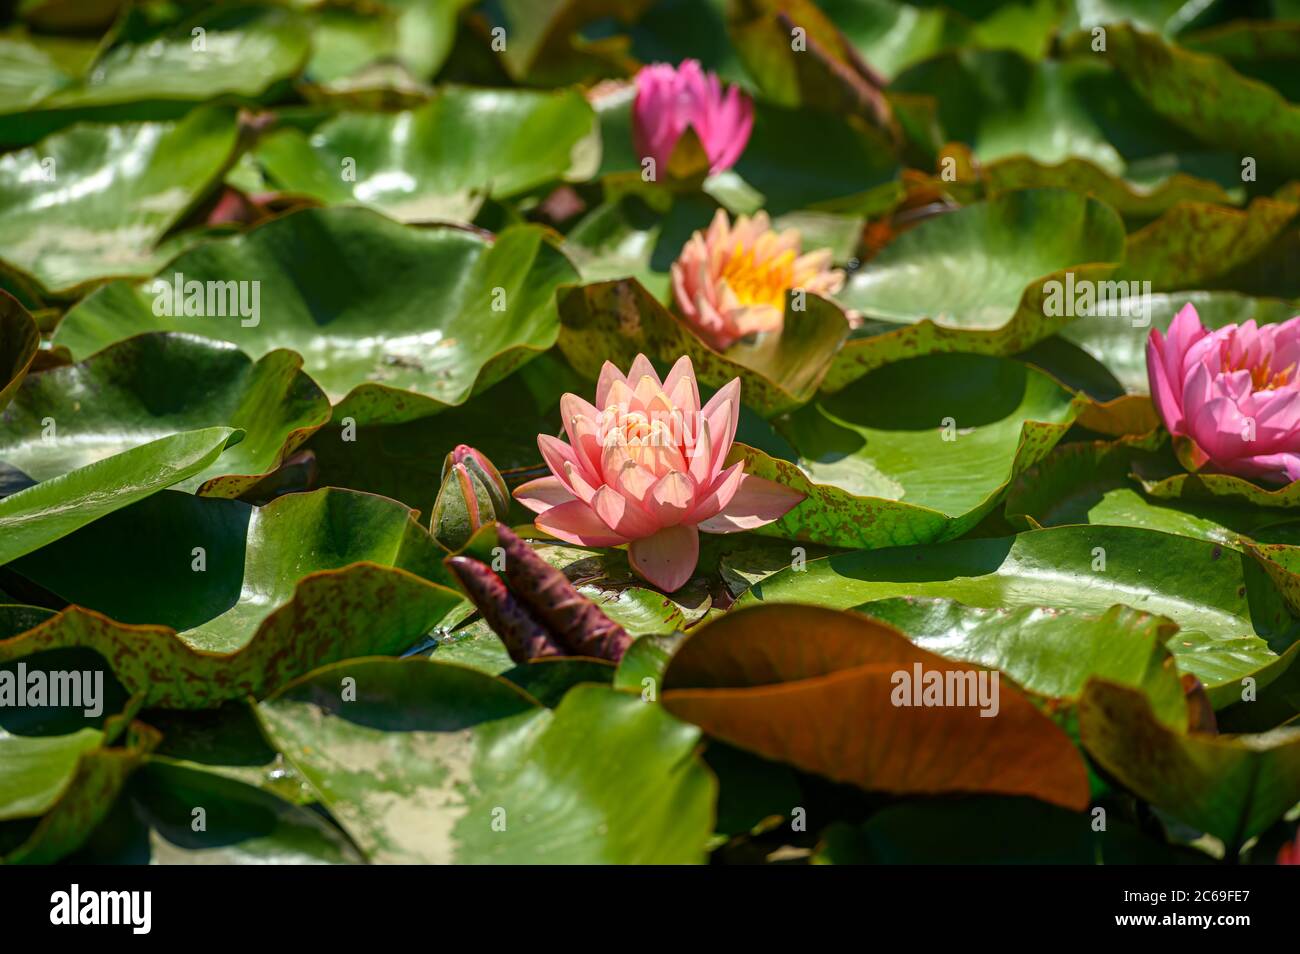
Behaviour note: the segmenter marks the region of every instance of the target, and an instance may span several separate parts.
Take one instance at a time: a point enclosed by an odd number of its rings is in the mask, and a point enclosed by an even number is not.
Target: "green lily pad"
[[[395,63],[414,81],[429,81],[446,60],[455,38],[458,14],[471,0],[396,0],[377,10],[363,10],[346,7],[324,6],[314,12],[311,29],[312,54],[305,73],[306,78],[328,92],[345,92],[359,86],[367,89],[370,70]]]
[[[943,598],[982,608],[1050,607],[1098,616],[1117,603],[1173,620],[1181,628],[1167,644],[1182,671],[1193,673],[1208,687],[1216,704],[1238,695],[1238,681],[1272,663],[1295,641],[1295,624],[1282,599],[1250,557],[1206,541],[1130,527],[1062,526],[1001,538],[975,538],[921,546],[854,552],[812,561],[802,570],[787,569],[757,583],[736,605],[788,602],[847,609],[880,600],[901,597]]]
[[[738,377],[742,380],[742,402],[767,417],[801,405],[813,396],[832,359],[850,331],[843,311],[835,304],[814,294],[804,295],[804,310],[796,310],[793,294],[787,294],[785,324],[781,332],[761,336],[753,343],[736,343],[723,354],[711,349],[634,278],[591,284],[560,291],[559,300],[561,323],[559,347],[572,366],[593,380],[606,360],[627,368],[639,352],[668,365],[684,354],[691,358],[699,382],[717,388]]]
[[[0,566],[50,544],[114,512],[206,470],[228,446],[236,444],[243,433],[230,427],[209,427],[163,437],[37,484],[0,500]]]
[[[27,142],[79,120],[178,115],[181,108],[225,95],[252,99],[301,71],[309,51],[302,20],[292,11],[273,6],[239,6],[214,9],[160,30],[134,20],[85,69],[83,76],[68,76],[48,84],[45,94],[27,103],[19,115],[12,115],[13,107],[2,109],[9,116],[0,116],[0,141]]]
[[[1180,172],[1175,172],[1140,182],[1132,181],[1106,171],[1094,161],[1079,157],[1067,157],[1056,163],[1044,163],[1030,157],[1013,155],[994,160],[979,169],[987,194],[993,195],[1025,189],[1061,188],[1094,196],[1127,218],[1148,219],[1158,216],[1185,202],[1228,204],[1236,198],[1216,182]]]
[[[1044,374],[1017,362],[978,355],[939,354],[888,365],[780,420],[777,427],[799,454],[797,463],[773,458],[755,449],[735,444],[729,461],[745,460],[745,471],[804,492],[806,499],[777,521],[757,532],[834,546],[877,547],[949,539],[965,533],[996,506],[1010,481],[1045,455],[1065,433],[1080,406],[1073,396]]]
[[[7,293],[0,292],[0,413],[11,402],[33,361],[39,348],[40,338],[36,324],[18,301]]]
[[[258,714],[270,738],[315,786],[323,801],[371,861],[539,863],[677,863],[702,861],[712,825],[716,783],[695,755],[700,733],[637,697],[598,686],[574,687],[555,710],[543,708],[505,681],[459,666],[419,660],[351,662],[321,669],[258,706]],[[353,679],[356,701],[343,701],[340,688]]]
[[[150,689],[148,669],[138,671],[128,685],[150,697],[164,693],[194,699],[197,706],[259,690],[224,684],[236,678],[266,688],[332,656],[317,658],[317,654],[393,653],[409,647],[437,625],[449,625],[464,618],[466,605],[441,566],[442,550],[406,507],[381,497],[329,488],[306,494],[287,494],[258,509],[236,501],[192,497],[175,492],[160,494],[16,563],[12,569],[51,593],[125,624],[163,626],[148,638],[170,659],[162,671],[175,673]],[[52,621],[6,651],[30,651],[46,640],[52,645],[78,644],[79,623],[67,635]],[[116,666],[112,645],[121,637],[108,631],[95,646]],[[148,577],[158,589],[144,590],[128,582]],[[143,668],[150,663],[143,658],[126,664]],[[102,561],[106,551],[115,554],[110,565]]]
[[[1150,287],[1157,291],[1218,286],[1230,279],[1234,270],[1258,256],[1294,222],[1300,207],[1293,203],[1262,197],[1256,199],[1245,209],[1232,209],[1204,203],[1181,203],[1128,238],[1124,265],[1114,277],[1118,281],[1151,283]]]
[[[355,864],[363,860],[344,834],[322,816],[245,783],[152,758],[130,778],[116,807],[69,860],[70,864]]]
[[[1124,23],[1107,27],[1106,55],[1153,110],[1207,144],[1225,146],[1257,160],[1271,175],[1290,176],[1300,173],[1300,109],[1267,85],[1241,75],[1220,57],[1183,49],[1153,34]]]
[[[1232,851],[1274,823],[1300,800],[1300,729],[1281,729],[1265,734],[1232,737],[1176,732],[1155,718],[1144,696],[1131,689],[1096,679],[1088,688],[1081,703],[1080,726],[1083,744],[1096,761],[1142,799],[1198,829],[1222,838]]]
[[[1098,615],[1027,606],[1005,609],[973,608],[951,600],[907,597],[875,601],[856,607],[857,611],[891,624],[910,637],[915,644],[944,657],[1002,671],[1023,688],[1039,695],[1074,702],[1081,698],[1087,681],[1094,676],[1143,690],[1161,722],[1180,730],[1187,726],[1187,705],[1173,657],[1165,646],[1178,629],[1170,620],[1117,605]]]
[[[891,93],[932,99],[945,140],[966,143],[982,164],[1025,158],[1048,166],[1081,159],[1132,188],[1146,190],[1170,187],[1178,173],[1225,182],[1240,188],[1239,165],[1236,156],[1212,155],[1205,145],[1154,110],[1122,75],[1089,49],[1068,58],[1031,61],[1015,51],[966,49],[937,56],[902,73],[891,85]]]
[[[0,735],[7,771],[0,825],[0,859],[9,864],[51,864],[78,847],[107,814],[127,779],[157,743],[159,734],[148,726],[118,718],[103,731],[85,729],[70,737],[29,737]],[[120,737],[123,745],[110,744]]]
[[[29,376],[10,408],[0,413],[0,458],[37,480],[46,480],[167,434],[224,424],[244,430],[244,438],[208,468],[175,486],[215,496],[236,497],[279,464],[330,418],[330,402],[310,378],[300,371],[302,359],[294,353],[277,349],[254,362],[231,345],[180,334],[144,334],[115,344],[83,361]]]
[[[0,265],[25,277],[50,294],[73,296],[95,281],[118,276],[143,276],[151,273],[176,252],[157,244],[220,177],[236,145],[237,131],[233,114],[226,109],[202,108],[177,121],[108,125],[81,125],[56,134],[30,148],[10,153],[0,161]]]
[[[836,357],[824,385],[832,391],[887,362],[940,350],[1008,354],[1022,351],[1066,325],[1073,318],[1064,296],[1065,273],[1072,273],[1074,282],[1105,280],[1124,253],[1124,228],[1115,212],[1094,199],[1061,190],[1033,190],[1007,194],[931,219],[897,237],[851,278],[837,299],[868,318]],[[1062,308],[1051,307],[1059,297]]]
[[[459,228],[407,228],[367,209],[305,209],[270,221],[242,236],[204,245],[179,257],[153,281],[137,285],[119,282],[99,290],[66,314],[54,340],[81,357],[129,335],[156,330],[178,330],[233,342],[255,359],[279,347],[304,354],[305,370],[336,403],[335,421],[353,417],[356,424],[413,420],[463,402],[555,343],[558,325],[553,294],[558,284],[577,278],[572,267],[540,227],[522,226],[508,229],[492,240]],[[234,315],[177,314],[189,282],[227,282],[232,274],[241,276],[245,304],[259,303]],[[182,293],[178,295],[175,275],[181,275]]]
[[[260,143],[255,156],[273,183],[283,190],[312,197],[329,204],[352,203],[372,207],[400,221],[471,221],[485,197],[508,198],[561,179],[583,180],[594,175],[598,153],[594,112],[578,91],[546,92],[444,88],[429,102],[415,110],[390,114],[344,113],[307,134],[291,128],[274,133]]]

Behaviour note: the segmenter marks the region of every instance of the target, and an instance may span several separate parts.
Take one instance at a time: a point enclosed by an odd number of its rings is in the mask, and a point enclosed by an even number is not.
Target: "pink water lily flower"
[[[832,251],[825,248],[803,253],[799,230],[789,228],[777,234],[764,211],[751,217],[739,216],[733,226],[724,210],[718,208],[707,232],[695,231],[670,269],[674,298],[679,311],[705,341],[718,350],[724,350],[745,335],[779,330],[783,325],[787,292],[795,288],[823,296],[833,295],[844,286],[845,272],[831,267]],[[851,325],[857,316],[848,315]]]
[[[709,161],[709,171],[716,174],[733,166],[742,154],[749,139],[753,121],[753,104],[749,97],[734,85],[725,90],[716,74],[704,71],[698,61],[688,58],[677,67],[664,63],[648,64],[638,72],[636,79],[637,90],[633,106],[633,132],[635,146],[640,157],[653,157],[657,170],[665,170],[679,140],[688,128],[693,129]]]
[[[1260,327],[1252,320],[1210,331],[1203,327],[1195,307],[1189,303],[1176,315],[1166,335],[1153,328],[1147,343],[1147,365],[1152,401],[1171,435],[1189,440],[1190,461],[1198,468],[1276,483],[1288,483],[1300,478],[1300,383],[1297,379],[1297,364],[1300,360],[1300,317]]]
[[[537,438],[541,453],[553,476],[536,479],[515,489],[515,498],[537,514],[536,527],[566,542],[584,546],[604,547],[628,544],[629,563],[638,574],[668,593],[680,588],[693,574],[699,556],[699,532],[726,533],[753,529],[778,519],[803,499],[803,495],[779,484],[744,473],[742,461],[723,468],[738,426],[740,379],[732,379],[702,407],[691,359],[682,356],[662,381],[645,355],[637,355],[626,377],[608,361],[599,375],[594,405],[571,393],[563,395],[560,406],[569,443],[544,433]]]

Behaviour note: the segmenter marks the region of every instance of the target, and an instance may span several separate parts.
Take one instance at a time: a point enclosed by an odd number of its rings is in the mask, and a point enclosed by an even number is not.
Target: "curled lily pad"
[[[330,417],[329,400],[300,369],[302,358],[283,349],[271,352],[254,362],[230,344],[185,335],[159,333],[128,338],[76,364],[49,369],[26,380],[9,408],[0,413],[0,459],[37,480],[46,480],[167,434],[221,424],[243,429],[245,438],[203,471],[178,483],[176,487],[217,496],[237,496],[278,465]]]
[[[219,7],[174,25],[156,28],[132,17],[84,71],[84,76],[66,76],[23,110],[21,115],[0,116],[0,141],[27,141],[76,121],[89,119],[179,115],[189,105],[228,95],[253,98],[300,71],[308,56],[308,41],[297,13],[275,5]]]
[[[274,184],[284,190],[313,197],[327,203],[354,203],[373,207],[401,221],[472,221],[485,197],[508,198],[553,181],[589,178],[594,172],[599,148],[592,109],[577,91],[547,92],[445,88],[426,104],[414,110],[389,114],[347,112],[321,125],[309,135],[291,128],[271,134],[260,145],[255,156]]]
[[[937,351],[969,351],[990,354],[1010,354],[1023,350],[1068,324],[1075,310],[1065,300],[1065,281],[1086,282],[1106,279],[1124,253],[1124,228],[1115,212],[1094,199],[1061,190],[1033,190],[1007,194],[934,218],[897,237],[851,278],[837,299],[867,318],[836,357],[824,385],[833,391],[884,363]]]
[[[558,327],[554,298],[555,288],[577,274],[541,227],[511,227],[492,239],[461,228],[407,228],[364,208],[305,209],[270,221],[242,236],[207,244],[182,255],[149,283],[113,283],[87,298],[66,315],[54,339],[80,357],[127,336],[150,330],[177,330],[230,341],[255,358],[277,348],[292,348],[304,356],[305,370],[336,403],[335,421],[353,418],[356,424],[413,420],[462,403],[554,343]],[[213,287],[223,287],[237,275],[240,309],[212,309],[195,297],[193,309],[186,304],[194,288],[206,303]]]
[[[2,412],[13,398],[39,350],[40,340],[38,329],[31,317],[18,301],[6,292],[0,292],[0,412]]]
[[[1263,735],[1227,737],[1175,730],[1157,721],[1144,697],[1133,689],[1098,680],[1088,686],[1081,706],[1080,729],[1084,746],[1094,759],[1140,797],[1185,822],[1223,839],[1234,852],[1248,839],[1267,828],[1300,800],[1300,729],[1280,729]]]
[[[12,825],[23,825],[19,838],[0,834],[0,858],[7,864],[50,864],[77,848],[110,810],[123,785],[159,740],[158,733],[147,725],[118,717],[105,724],[105,730],[84,729],[70,736],[22,736],[3,734],[0,741],[7,768],[0,802],[0,833]]]
[[[0,566],[50,544],[98,520],[208,469],[227,446],[236,445],[243,432],[229,427],[211,427],[178,433],[157,439],[33,485],[0,500]]]
[[[690,357],[700,382],[718,388],[737,376],[742,380],[742,401],[767,417],[800,406],[813,396],[835,352],[850,330],[842,310],[835,304],[814,294],[804,294],[804,310],[796,309],[794,295],[787,294],[785,323],[781,332],[761,336],[753,343],[739,342],[722,354],[709,347],[634,278],[596,283],[564,290],[559,295],[561,322],[559,347],[571,364],[582,373],[594,379],[606,359],[627,367],[639,352],[669,365],[683,354]]]
[[[1129,282],[1151,282],[1150,287],[1158,291],[1192,287],[1223,287],[1222,282],[1230,282],[1233,269],[1248,263],[1267,248],[1296,218],[1300,204],[1262,197],[1254,200],[1246,209],[1238,210],[1205,203],[1184,202],[1167,211],[1158,219],[1128,237],[1124,264],[1114,279]]]
[[[240,781],[152,758],[132,775],[114,809],[68,861],[74,864],[356,864],[362,859],[340,829],[318,814]],[[203,808],[203,826],[196,830],[194,808]]]
[[[1106,56],[1154,111],[1208,144],[1230,144],[1231,148],[1254,158],[1276,174],[1293,175],[1300,171],[1300,109],[1266,84],[1237,73],[1223,58],[1185,49],[1129,24],[1116,24],[1107,28]]]
[[[1196,675],[1210,690],[1212,699],[1219,703],[1239,694],[1239,680],[1270,665],[1296,640],[1296,624],[1280,595],[1250,557],[1217,544],[1140,528],[1103,526],[1061,526],[1000,538],[975,538],[928,545],[840,554],[808,562],[804,569],[789,568],[755,584],[737,604],[788,602],[850,609],[882,599],[909,597],[953,599],[968,606],[989,608],[1046,607],[1100,614],[1119,603],[1173,620],[1180,628],[1167,644],[1182,671]]]
[[[352,661],[318,670],[258,706],[258,715],[269,737],[320,793],[323,802],[373,862],[628,863],[700,863],[712,825],[716,783],[697,757],[699,731],[674,719],[661,708],[600,685],[572,688],[555,710],[543,708],[508,682],[461,666],[420,660]],[[339,688],[349,679],[355,687],[355,700],[345,702]]]
[[[50,294],[72,296],[91,283],[110,277],[149,275],[176,252],[158,245],[164,234],[184,216],[220,177],[235,147],[237,129],[232,111],[204,107],[177,121],[106,125],[81,125],[56,134],[30,148],[9,153],[0,160],[0,263]]]
[[[797,452],[797,462],[778,459],[740,444],[733,448],[730,462],[745,461],[745,472],[782,483],[805,494],[805,500],[783,517],[757,532],[834,546],[877,547],[950,539],[965,533],[997,504],[1011,480],[1045,455],[1066,432],[1080,405],[1072,395],[1044,374],[1017,362],[982,355],[933,355],[888,365],[778,421],[778,429]]]
[[[966,606],[953,600],[908,597],[876,601],[857,607],[858,611],[897,627],[919,646],[944,657],[1001,670],[1025,690],[1058,700],[1078,702],[1090,677],[1100,677],[1143,690],[1159,719],[1176,729],[1187,728],[1188,708],[1174,659],[1165,645],[1178,630],[1173,621],[1117,605],[1098,615],[1029,606],[1006,609],[989,609]]]
[[[278,665],[312,663],[317,652],[392,653],[409,647],[437,625],[462,620],[465,605],[441,566],[442,550],[406,507],[385,498],[330,488],[305,494],[289,494],[258,509],[237,501],[193,497],[175,492],[157,495],[13,564],[13,570],[50,593],[128,624],[162,625],[181,632],[178,640],[166,629],[151,637],[170,656],[220,668],[228,654],[244,651],[227,673],[240,673],[240,679],[286,678]],[[157,689],[204,703],[228,697],[215,674],[209,679],[172,680]],[[158,592],[149,592],[128,584],[145,576],[155,581]],[[58,644],[62,623],[42,637]],[[147,692],[148,679],[139,676],[137,688]],[[102,559],[107,551],[115,555],[108,566]]]

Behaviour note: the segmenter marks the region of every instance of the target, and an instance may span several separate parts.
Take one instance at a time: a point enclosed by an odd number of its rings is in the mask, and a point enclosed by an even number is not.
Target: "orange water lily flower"
[[[825,248],[805,253],[801,251],[801,236],[796,228],[775,232],[766,213],[760,212],[752,217],[739,216],[733,225],[724,210],[718,209],[707,231],[694,233],[671,268],[673,294],[680,313],[713,348],[723,350],[746,335],[779,330],[783,324],[787,291],[796,289],[828,297],[842,289],[845,278],[843,271],[831,267],[832,251]]]

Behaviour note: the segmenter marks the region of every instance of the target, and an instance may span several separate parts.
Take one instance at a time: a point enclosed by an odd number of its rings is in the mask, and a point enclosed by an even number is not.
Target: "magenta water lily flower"
[[[1150,389],[1154,404],[1171,435],[1187,440],[1190,461],[1195,467],[1274,483],[1288,483],[1300,478],[1300,383],[1297,379],[1297,364],[1300,360],[1300,317],[1260,327],[1252,320],[1211,331],[1203,327],[1195,307],[1189,303],[1176,315],[1166,335],[1153,328],[1147,343],[1147,361]]]
[[[636,572],[668,593],[680,588],[693,574],[699,555],[699,532],[726,533],[753,529],[778,519],[803,499],[803,495],[781,485],[744,473],[742,461],[724,468],[738,426],[740,381],[734,378],[702,406],[691,360],[683,355],[662,382],[647,357],[638,354],[626,376],[607,361],[599,377],[594,405],[571,393],[563,396],[560,406],[569,443],[549,435],[538,435],[538,446],[552,474],[517,487],[514,497],[537,514],[536,527],[568,543],[599,547],[628,544],[629,561]]]
[[[710,173],[716,174],[733,166],[744,151],[752,131],[753,105],[749,97],[734,85],[725,89],[716,74],[704,71],[697,60],[685,60],[677,67],[662,62],[642,67],[636,78],[637,89],[633,109],[634,142],[639,156],[654,158],[658,170],[666,169],[679,140],[688,128],[693,129],[708,159]]]

